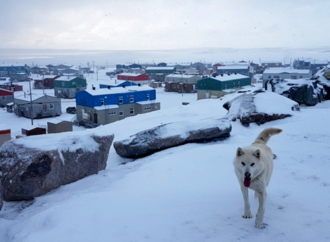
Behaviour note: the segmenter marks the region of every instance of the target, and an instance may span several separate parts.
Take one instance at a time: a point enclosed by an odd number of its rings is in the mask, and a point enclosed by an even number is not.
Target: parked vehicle
[[[66,110],[66,112],[72,114],[76,114],[76,107],[68,107]]]

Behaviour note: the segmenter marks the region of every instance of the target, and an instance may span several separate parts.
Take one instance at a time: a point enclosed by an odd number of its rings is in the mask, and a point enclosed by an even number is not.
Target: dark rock
[[[269,82],[272,86],[272,90],[277,93],[283,95],[300,104],[308,105],[309,106],[313,106],[322,101],[326,99],[327,93],[323,85],[319,85],[320,81],[316,80],[308,80],[303,79],[298,81],[296,80],[289,80],[283,79],[281,80],[273,80]]]
[[[89,135],[90,142],[94,144],[96,148],[84,150],[84,147],[79,147],[79,136],[75,137],[73,135],[72,141],[68,138],[71,143],[71,148],[68,147],[63,150],[56,149],[48,150],[42,150],[35,148],[31,148],[14,140],[6,142],[0,149],[0,169],[2,173],[3,197],[5,201],[10,201],[29,200],[46,193],[63,185],[74,182],[87,176],[98,173],[101,170],[105,169],[107,164],[108,154],[114,137],[113,135],[103,136]],[[43,144],[47,148],[47,141]]]
[[[293,115],[287,114],[272,114],[272,115],[264,113],[257,113],[255,114],[251,113],[253,114],[244,115],[240,117],[240,122],[241,120],[242,125],[247,127],[251,124],[249,123],[255,123],[258,125],[264,124],[264,123],[280,119],[283,119],[287,117],[291,117]]]
[[[223,119],[218,119],[216,120],[203,120],[197,123],[182,122],[172,123],[161,125],[151,129],[143,131],[131,136],[129,139],[114,142],[114,147],[118,155],[128,158],[134,158],[143,157],[154,153],[158,151],[188,143],[197,142],[206,142],[220,139],[224,139],[230,136],[231,128],[230,121]]]

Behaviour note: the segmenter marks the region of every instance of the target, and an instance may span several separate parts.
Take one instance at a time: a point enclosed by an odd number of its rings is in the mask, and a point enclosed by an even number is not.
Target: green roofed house
[[[78,92],[86,89],[87,85],[86,79],[85,79],[78,77],[66,76],[62,76],[56,79],[55,78],[54,84],[55,96],[59,98],[68,98],[68,99],[77,97],[76,96],[77,91]]]
[[[242,86],[251,85],[251,78],[244,75],[238,74],[223,74],[213,77],[208,77],[198,81],[197,84],[197,99],[219,98],[231,92],[233,92],[242,87]]]
[[[157,82],[163,82],[166,76],[175,72],[176,72],[176,68],[174,67],[147,67],[145,70],[145,74],[149,75],[149,79],[151,80],[155,80]]]

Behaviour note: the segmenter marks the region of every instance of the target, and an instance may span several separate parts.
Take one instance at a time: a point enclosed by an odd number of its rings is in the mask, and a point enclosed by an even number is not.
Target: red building
[[[117,75],[117,79],[119,80],[130,81],[148,81],[149,79],[149,75],[145,74],[126,73],[122,73],[122,74]]]
[[[0,107],[6,106],[9,103],[14,101],[14,96],[13,91],[8,90],[4,89],[1,89],[0,87]]]
[[[45,76],[40,76],[40,78],[36,78],[34,81],[34,88],[37,89],[54,89],[54,80],[58,78],[60,76],[54,75],[43,75]]]
[[[23,86],[14,84],[13,85],[7,84],[2,84],[4,85],[0,85],[1,90],[2,89],[5,89],[13,92],[18,91],[23,91]]]

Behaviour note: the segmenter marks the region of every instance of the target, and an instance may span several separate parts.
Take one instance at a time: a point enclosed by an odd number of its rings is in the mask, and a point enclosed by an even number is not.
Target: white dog
[[[244,213],[243,218],[252,218],[248,196],[248,188],[254,190],[259,202],[259,207],[256,216],[255,225],[258,229],[264,227],[263,219],[265,210],[266,194],[266,187],[268,186],[273,170],[273,154],[270,148],[266,145],[270,137],[270,136],[281,133],[282,129],[273,128],[269,128],[262,131],[252,145],[237,149],[236,157],[234,161],[235,172],[241,187],[244,200]]]

